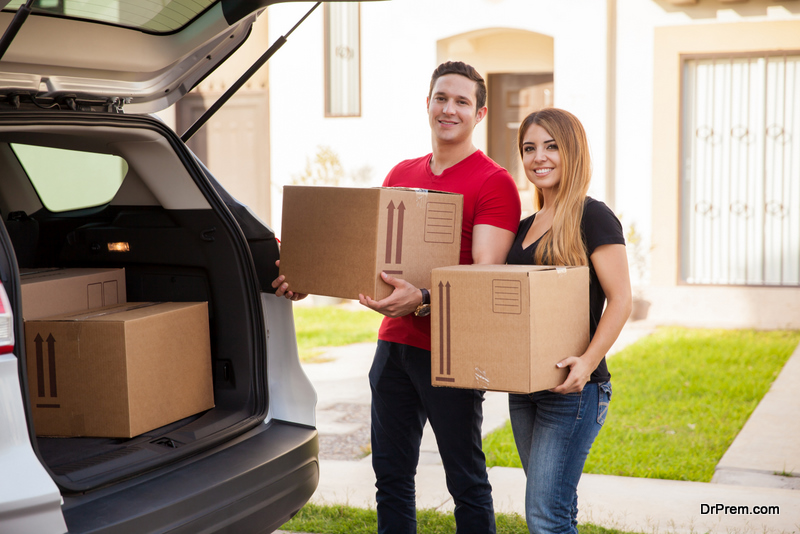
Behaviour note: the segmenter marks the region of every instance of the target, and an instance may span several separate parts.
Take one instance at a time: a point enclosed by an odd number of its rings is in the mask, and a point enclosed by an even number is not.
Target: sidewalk
[[[579,485],[579,521],[634,532],[657,533],[800,533],[800,478],[777,476],[773,473],[800,472],[800,418],[795,416],[800,405],[797,388],[800,383],[800,351],[798,347],[771,388],[720,462],[712,483],[687,482],[584,474]],[[354,432],[354,424],[341,422],[341,409],[349,404],[370,405],[368,375],[375,344],[362,344],[333,349],[327,355],[333,361],[303,366],[318,393],[317,426],[321,436]],[[312,501],[320,504],[345,503],[353,506],[373,508],[375,496],[374,477],[369,456],[357,461],[321,459],[320,482]],[[444,473],[430,426],[426,426],[417,476],[417,507],[452,511],[453,504],[445,485]],[[521,469],[495,467],[489,469],[496,511],[524,514],[525,476]],[[487,391],[484,404],[484,435],[505,424],[508,418],[507,394]],[[629,322],[610,354],[652,332],[647,324]],[[779,515],[740,515],[746,506],[753,513],[754,507],[779,507]]]

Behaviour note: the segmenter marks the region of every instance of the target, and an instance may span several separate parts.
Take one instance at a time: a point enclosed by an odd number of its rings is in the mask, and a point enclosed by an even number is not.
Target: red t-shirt
[[[478,224],[487,224],[516,233],[521,215],[520,200],[516,185],[508,172],[479,150],[446,170],[440,175],[434,175],[430,168],[431,154],[417,159],[402,161],[391,170],[383,183],[383,187],[405,187],[427,189],[462,194],[464,198],[461,243],[460,264],[472,264],[472,243],[473,227]],[[412,314],[397,318],[384,317],[379,332],[379,339],[408,345],[430,351],[431,325],[430,316],[421,318]]]

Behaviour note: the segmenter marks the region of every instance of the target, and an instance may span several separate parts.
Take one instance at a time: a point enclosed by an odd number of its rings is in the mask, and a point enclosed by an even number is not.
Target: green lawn
[[[799,343],[800,331],[709,330],[676,328],[664,328],[630,346],[608,360],[612,376],[613,394],[608,418],[591,451],[584,470],[589,473],[677,480],[710,481],[716,465]],[[488,436],[484,442],[488,465],[520,467],[510,424]]]
[[[322,506],[311,503],[306,505],[293,519],[281,527],[280,530],[321,534],[374,534],[377,530],[377,516],[374,509],[365,509],[339,505],[330,505]],[[452,513],[444,513],[431,510],[418,510],[417,515],[418,526],[417,532],[421,534],[452,534],[455,530],[455,520]],[[497,513],[496,518],[497,534],[529,534],[524,518],[517,514],[507,514]],[[578,527],[580,534],[626,534],[621,531],[588,524],[580,524]]]
[[[364,342],[376,342],[378,330],[383,316],[371,310],[350,310],[334,306],[294,306],[294,315],[298,346],[301,361],[308,363],[320,360],[319,356],[326,347],[340,346]]]

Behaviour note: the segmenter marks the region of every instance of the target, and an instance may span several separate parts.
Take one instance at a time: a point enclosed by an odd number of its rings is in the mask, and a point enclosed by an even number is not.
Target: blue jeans
[[[558,533],[577,533],[577,488],[589,450],[605,420],[611,395],[611,383],[587,383],[582,392],[564,395],[545,391],[524,395],[509,394],[510,416],[514,437],[527,478],[525,503],[527,524],[531,534]]]
[[[481,433],[483,391],[438,387],[431,386],[431,359],[429,351],[401,344],[379,341],[369,376],[372,393],[372,463],[376,475],[378,532],[411,534],[416,532],[415,478],[425,420],[429,420],[435,434],[446,477],[447,487],[454,500],[457,533],[494,534],[495,530],[493,505],[482,446]]]

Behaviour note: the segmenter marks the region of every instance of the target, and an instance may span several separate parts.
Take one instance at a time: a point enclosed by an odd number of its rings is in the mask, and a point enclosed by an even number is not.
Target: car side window
[[[44,206],[51,212],[61,212],[101,206],[110,202],[119,189],[128,169],[127,162],[118,156],[21,144],[10,144],[12,148],[32,183]]]

